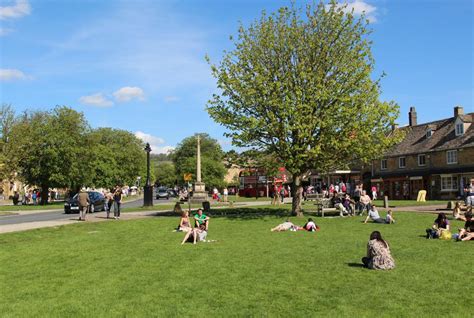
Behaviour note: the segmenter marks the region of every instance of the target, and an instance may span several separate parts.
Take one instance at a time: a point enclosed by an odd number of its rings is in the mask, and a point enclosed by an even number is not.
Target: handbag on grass
[[[442,232],[440,236],[440,239],[445,240],[451,240],[452,236],[451,232],[447,230],[446,230],[442,231]]]

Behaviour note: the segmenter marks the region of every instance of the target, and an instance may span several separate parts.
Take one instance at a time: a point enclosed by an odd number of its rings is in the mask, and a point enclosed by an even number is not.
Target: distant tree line
[[[18,116],[11,105],[3,104],[0,110],[0,178],[10,180],[16,178],[28,184],[41,188],[42,202],[47,202],[48,188],[66,188],[76,192],[81,186],[100,187],[108,188],[117,185],[134,185],[138,176],[146,177],[146,161],[143,142],[132,133],[124,130],[108,128],[91,129],[83,114],[65,106],[58,106],[51,110],[45,111],[26,111]]]

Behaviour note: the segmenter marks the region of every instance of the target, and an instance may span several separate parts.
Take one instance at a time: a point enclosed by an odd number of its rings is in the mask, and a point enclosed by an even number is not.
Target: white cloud
[[[367,19],[371,22],[375,22],[377,21],[376,16],[377,12],[377,8],[367,3],[362,0],[355,0],[351,2],[344,2],[340,3],[336,6],[341,7],[342,7],[346,4],[348,5],[342,10],[347,13],[352,12],[356,15],[361,15],[364,13]]]
[[[21,71],[16,69],[0,69],[0,81],[5,81],[22,80],[31,79],[31,76],[29,76],[25,74]]]
[[[12,31],[13,33],[13,29],[4,28],[0,27],[0,37],[3,36],[5,36],[11,33]]]
[[[149,143],[153,153],[157,154],[162,153],[167,153],[170,151],[175,149],[175,147],[167,145],[162,145],[166,142],[163,138],[157,137],[150,134],[145,133],[141,131],[137,131],[136,133],[135,131],[135,136],[140,139],[144,142]]]
[[[113,105],[113,102],[104,97],[102,93],[98,93],[91,95],[87,96],[83,96],[79,98],[80,103],[93,106],[102,107],[109,107]]]
[[[0,6],[0,19],[9,19],[18,18],[22,17],[31,13],[31,7],[28,1],[29,0],[16,0],[14,4],[9,6]]]
[[[180,98],[176,96],[166,96],[164,99],[165,102],[167,103],[171,103],[176,102],[180,100]]]
[[[121,88],[115,92],[113,94],[117,102],[128,102],[134,99],[136,99],[142,101],[146,98],[144,98],[144,93],[142,89],[138,87],[125,87]]]

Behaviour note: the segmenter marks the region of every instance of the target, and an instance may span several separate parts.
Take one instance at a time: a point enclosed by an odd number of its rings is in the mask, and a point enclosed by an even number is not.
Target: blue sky
[[[107,126],[129,130],[150,143],[155,152],[164,152],[195,132],[206,132],[221,142],[224,149],[231,149],[230,142],[223,137],[224,129],[212,121],[205,110],[205,104],[215,90],[215,84],[204,56],[208,54],[217,63],[225,49],[231,49],[229,35],[235,35],[240,21],[246,25],[260,16],[262,10],[273,11],[291,2],[287,1],[256,0],[250,1],[160,0],[0,0],[0,102],[12,104],[18,112],[30,109],[50,109],[56,105],[67,105],[83,113],[93,127]],[[463,105],[466,113],[474,111],[473,78],[473,0],[348,0],[356,12],[364,10],[372,22],[373,53],[376,61],[376,75],[384,71],[388,76],[382,80],[382,100],[395,100],[401,108],[400,125],[407,124],[409,106],[416,106],[419,123],[452,116],[454,105]]]

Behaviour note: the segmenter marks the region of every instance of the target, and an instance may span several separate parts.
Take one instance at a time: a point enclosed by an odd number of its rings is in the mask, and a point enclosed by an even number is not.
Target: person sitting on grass
[[[202,209],[198,209],[197,213],[194,217],[195,223],[195,227],[198,227],[204,223],[206,231],[208,231],[209,221],[210,218],[204,214],[203,213]]]
[[[386,222],[387,224],[391,224],[395,223],[395,220],[393,216],[392,210],[388,210],[386,217],[385,223]]]
[[[395,268],[395,263],[393,257],[391,256],[390,249],[388,244],[382,237],[380,231],[375,231],[371,233],[367,247],[367,256],[362,258],[362,262],[366,268],[378,270],[389,270]]]
[[[457,220],[466,221],[466,217],[461,214],[461,202],[459,201],[457,201],[453,210],[453,218]]]
[[[204,223],[197,227],[186,232],[186,233],[181,244],[183,245],[183,244],[187,242],[191,242],[195,244],[200,241],[206,242],[207,234],[206,228]]]
[[[319,230],[319,226],[317,226],[314,222],[312,218],[309,218],[307,222],[303,227],[304,230],[312,232]]]
[[[365,225],[368,221],[370,219],[375,223],[387,223],[386,220],[382,219],[379,214],[376,208],[376,205],[371,205],[370,209],[366,218],[364,222]]]
[[[443,231],[449,231],[450,227],[449,222],[445,214],[446,213],[439,213],[437,218],[436,218],[432,227],[432,228],[426,230],[427,235],[426,236],[427,239],[435,239],[440,237]]]
[[[466,212],[465,215],[466,221],[464,227],[465,228],[459,229],[459,231],[458,240],[465,241],[474,240],[474,220],[472,220],[472,208],[471,211]]]
[[[192,231],[191,222],[190,224],[189,215],[189,211],[184,211],[181,216],[179,225],[178,226],[177,231],[187,232]]]

